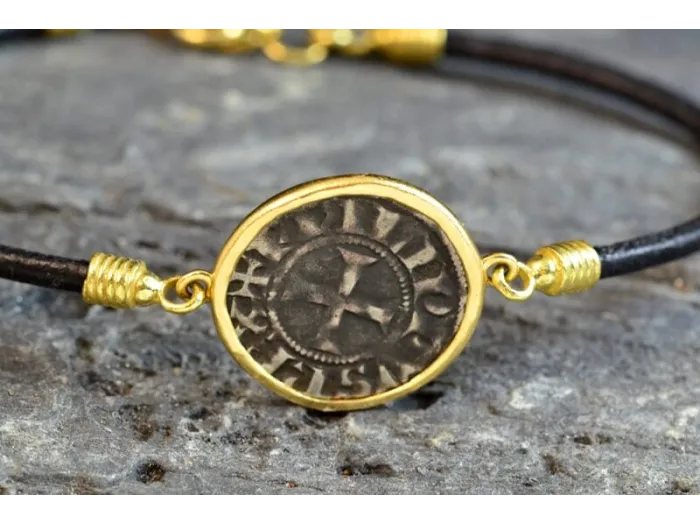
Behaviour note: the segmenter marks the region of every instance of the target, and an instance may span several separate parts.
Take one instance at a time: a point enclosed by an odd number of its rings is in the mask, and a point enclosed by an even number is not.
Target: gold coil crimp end
[[[212,277],[210,273],[202,270],[196,270],[181,276],[175,276],[164,280],[150,272],[143,261],[104,253],[97,253],[92,256],[82,291],[83,298],[86,303],[120,309],[128,309],[155,305],[159,305],[167,312],[177,314],[187,314],[209,302]],[[177,301],[170,298],[174,291]]]
[[[533,273],[537,290],[547,295],[553,296],[583,292],[589,290],[600,280],[601,272],[601,263],[599,254],[591,245],[584,241],[574,240],[554,244],[542,247],[536,251],[535,255],[527,264]]]
[[[510,254],[501,253],[491,254],[482,260],[487,283],[508,299],[515,301],[524,301],[530,298],[536,290],[550,296],[556,296],[582,292],[590,289],[600,280],[601,270],[600,258],[596,250],[585,241],[573,240],[541,247],[527,263],[522,263]],[[522,282],[520,287],[513,286],[517,278]]]

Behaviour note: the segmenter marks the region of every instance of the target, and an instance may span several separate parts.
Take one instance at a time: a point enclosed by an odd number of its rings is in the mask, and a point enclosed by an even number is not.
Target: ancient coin
[[[393,388],[409,380],[432,363],[452,339],[463,314],[468,292],[463,268],[450,242],[437,226],[420,214],[399,203],[383,198],[353,196],[331,198],[303,206],[278,217],[261,231],[238,260],[228,288],[228,307],[238,337],[252,357],[273,376],[296,390],[316,397],[341,398],[368,396]]]

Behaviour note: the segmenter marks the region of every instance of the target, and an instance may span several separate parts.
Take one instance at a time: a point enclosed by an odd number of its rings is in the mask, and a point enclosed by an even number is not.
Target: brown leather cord
[[[89,261],[77,260],[28,251],[16,248],[0,245],[0,278],[11,280],[44,287],[76,292],[81,292],[84,281],[87,275]]]
[[[688,131],[700,146],[700,107],[690,100],[664,87],[580,55],[514,41],[506,38],[494,37],[458,30],[449,30],[446,51],[447,56],[482,60],[552,75],[574,81],[626,100],[655,113],[680,125]],[[638,271],[683,257],[700,250],[700,216],[673,227],[609,245],[595,247],[601,257],[602,279]]]

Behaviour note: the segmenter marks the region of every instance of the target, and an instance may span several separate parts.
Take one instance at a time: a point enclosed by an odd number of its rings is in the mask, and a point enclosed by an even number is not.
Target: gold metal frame
[[[364,409],[384,404],[419,389],[442,373],[463,350],[474,332],[482,311],[485,286],[484,272],[480,255],[469,235],[455,215],[446,207],[424,191],[405,182],[379,175],[367,174],[351,174],[320,179],[294,187],[268,200],[257,208],[237,227],[220,252],[215,266],[210,296],[214,321],[218,332],[228,351],[244,370],[270,390],[292,402],[314,409],[327,411]],[[269,223],[278,217],[304,205],[339,196],[372,196],[390,199],[418,212],[433,221],[444,233],[452,244],[464,268],[468,284],[468,295],[464,313],[453,338],[435,360],[425,369],[408,381],[392,389],[365,397],[336,399],[311,396],[296,390],[275,378],[253,359],[237,337],[226,303],[227,292],[231,275],[239,259],[249,245]]]

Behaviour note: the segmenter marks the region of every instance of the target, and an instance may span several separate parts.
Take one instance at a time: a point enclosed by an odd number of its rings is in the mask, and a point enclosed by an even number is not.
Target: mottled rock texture
[[[114,311],[84,305],[79,296],[0,281],[0,493],[697,493],[700,489],[700,262],[697,257],[608,282],[583,295],[554,299],[540,296],[525,304],[509,304],[490,292],[482,321],[468,349],[435,384],[389,407],[349,414],[323,415],[288,404],[264,390],[236,366],[217,339],[207,310],[179,318],[158,310]],[[241,218],[262,200],[295,183],[329,174],[367,171],[391,174],[426,188],[453,208],[485,249],[499,244],[523,254],[545,243],[574,237],[602,243],[669,226],[700,211],[700,178],[690,153],[633,121],[568,101],[557,86],[547,92],[511,83],[480,68],[468,79],[423,75],[386,66],[337,60],[312,69],[284,68],[262,59],[211,55],[164,46],[142,35],[103,34],[0,49],[0,238],[3,243],[85,258],[95,251],[113,251],[145,259],[159,273],[211,267],[220,247]],[[518,33],[518,36],[591,53],[696,96],[700,93],[699,32],[599,32]]]

